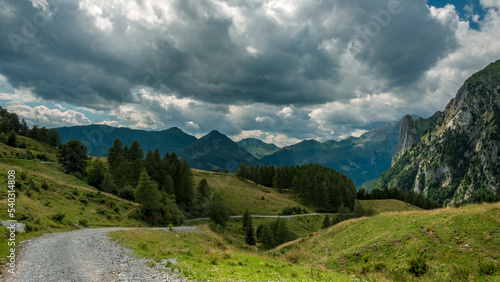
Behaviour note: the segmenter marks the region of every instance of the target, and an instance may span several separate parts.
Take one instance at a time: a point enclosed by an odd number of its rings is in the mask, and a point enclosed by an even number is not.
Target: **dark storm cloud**
[[[412,84],[440,58],[455,47],[452,28],[441,24],[430,16],[425,1],[363,1],[320,1],[282,2],[296,6],[289,12],[286,7],[272,6],[273,1],[229,1],[223,2],[201,1],[137,1],[138,5],[131,10],[117,2],[112,9],[111,2],[52,0],[44,10],[28,1],[2,2],[10,8],[0,13],[0,74],[4,75],[12,86],[33,88],[35,94],[47,100],[61,101],[96,109],[109,109],[119,104],[133,102],[131,88],[148,87],[205,102],[225,104],[258,102],[279,105],[307,105],[347,99],[353,95],[341,90],[341,56],[351,49],[357,59],[371,68],[376,76],[387,80],[389,87]],[[397,13],[392,13],[387,24],[378,22],[375,15],[381,15],[395,5],[400,5]],[[373,22],[378,23],[380,30],[374,29]],[[362,34],[368,29],[368,36]],[[357,40],[358,44],[349,44]]]
[[[361,40],[363,45],[356,57],[371,66],[375,72],[388,79],[390,86],[408,86],[418,80],[422,74],[434,66],[437,62],[458,47],[454,26],[445,26],[436,19],[431,16],[424,0],[410,1],[406,0],[396,1],[389,1],[383,4],[378,1],[357,1],[360,14],[365,16],[365,24],[356,28],[357,34]]]

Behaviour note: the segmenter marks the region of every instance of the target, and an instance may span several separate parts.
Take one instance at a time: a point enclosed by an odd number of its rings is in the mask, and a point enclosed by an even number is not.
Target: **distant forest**
[[[351,210],[354,209],[356,197],[356,190],[352,179],[333,169],[324,167],[318,164],[308,164],[300,166],[254,166],[248,167],[243,164],[241,164],[236,172],[236,176],[247,179],[264,186],[276,188],[278,192],[290,192],[307,203],[316,206],[318,211],[331,212],[337,212],[343,206]]]

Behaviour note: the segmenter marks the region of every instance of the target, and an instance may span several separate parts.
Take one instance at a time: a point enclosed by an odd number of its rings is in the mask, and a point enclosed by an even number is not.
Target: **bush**
[[[54,221],[58,221],[60,222],[65,218],[65,214],[61,213],[55,213],[57,214],[53,214],[51,217]]]
[[[478,268],[479,268],[478,270],[479,274],[484,275],[491,275],[496,271],[496,267],[494,263],[492,262],[488,262],[484,263],[479,263]]]
[[[86,219],[80,219],[79,221],[79,225],[84,226],[82,227],[87,227],[88,225],[88,223]]]
[[[377,271],[381,271],[385,269],[386,269],[386,267],[385,263],[377,262],[379,263],[374,264],[374,270]]]
[[[422,275],[426,273],[428,269],[428,266],[425,260],[422,256],[417,257],[419,258],[415,258],[409,261],[409,267],[408,272],[412,274],[417,277]]]

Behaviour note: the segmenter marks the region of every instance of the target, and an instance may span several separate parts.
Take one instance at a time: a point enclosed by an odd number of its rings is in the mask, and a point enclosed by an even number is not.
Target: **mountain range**
[[[89,155],[105,156],[116,138],[120,138],[125,145],[130,145],[134,140],[138,140],[144,150],[160,149],[161,154],[176,152],[180,158],[186,160],[192,168],[210,170],[227,170],[234,172],[240,163],[248,165],[300,165],[308,163],[315,163],[338,170],[353,179],[357,188],[364,183],[366,187],[385,188],[397,187],[407,191],[411,190],[425,194],[432,199],[444,204],[475,201],[490,194],[498,193],[498,186],[500,182],[500,96],[500,61],[496,61],[469,78],[442,112],[438,112],[426,119],[420,117],[408,115],[397,122],[391,121],[379,128],[375,128],[358,137],[352,137],[340,141],[330,140],[323,142],[312,140],[305,140],[293,145],[280,148],[275,145],[251,138],[235,142],[220,132],[214,131],[198,139],[175,127],[162,131],[148,131],[117,128],[101,125],[80,126],[57,128],[64,142],[74,139],[81,140],[89,149]]]
[[[412,190],[418,193],[423,193],[428,197],[445,205],[483,201],[499,193],[498,189],[500,182],[500,59],[470,77],[464,84],[442,112],[437,112],[428,119],[416,118],[409,116],[403,118],[400,132],[399,145],[394,157],[392,167],[383,173],[376,186],[378,188],[397,187],[407,191]]]
[[[63,143],[75,139],[82,141],[88,147],[88,154],[94,156],[105,156],[116,138],[121,139],[124,145],[130,146],[134,140],[138,140],[144,151],[159,149],[161,154],[174,152],[182,159],[187,161],[191,167],[206,170],[227,170],[235,172],[241,162],[249,166],[270,164],[277,165],[302,165],[308,163],[317,163],[340,171],[353,179],[356,186],[360,186],[363,182],[379,177],[381,173],[389,168],[391,164],[391,159],[398,146],[398,135],[401,122],[387,122],[383,127],[373,129],[359,137],[353,137],[340,141],[331,140],[323,142],[312,140],[305,140],[297,144],[280,148],[274,144],[270,144],[254,138],[248,138],[235,142],[223,134],[215,130],[198,139],[175,127],[161,131],[152,131],[136,130],[125,128],[116,128],[104,125],[77,126],[56,128],[60,134]]]
[[[81,140],[87,147],[88,155],[95,156],[107,156],[108,151],[113,145],[114,140],[118,138],[126,145],[130,146],[133,141],[137,140],[145,151],[149,150],[153,151],[158,148],[162,155],[168,153],[175,152],[189,145],[197,140],[197,138],[184,132],[180,129],[176,127],[161,131],[152,131],[138,130],[126,128],[117,128],[104,125],[92,124],[94,125],[61,127],[55,129],[60,133],[62,142],[65,143],[70,140]]]

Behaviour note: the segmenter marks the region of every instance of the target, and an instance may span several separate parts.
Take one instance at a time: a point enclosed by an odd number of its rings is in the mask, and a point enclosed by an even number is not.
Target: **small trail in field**
[[[7,282],[71,281],[153,281],[185,281],[177,274],[168,272],[168,268],[156,267],[150,268],[145,264],[151,260],[137,258],[128,250],[109,240],[107,233],[111,231],[124,230],[128,228],[101,228],[97,229],[85,229],[62,233],[47,234],[27,241],[21,251],[17,261],[16,274],[5,277]]]

